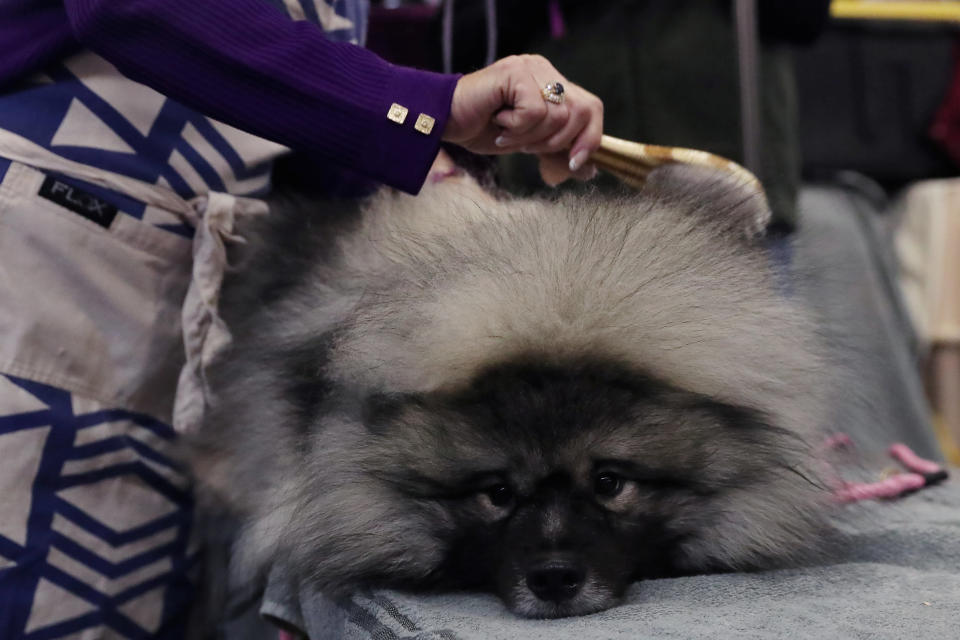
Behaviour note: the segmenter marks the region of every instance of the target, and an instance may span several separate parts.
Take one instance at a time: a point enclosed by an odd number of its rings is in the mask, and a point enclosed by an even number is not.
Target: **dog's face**
[[[443,548],[428,580],[444,587],[486,588],[496,592],[518,614],[533,617],[557,617],[601,611],[617,602],[634,579],[666,575],[691,566],[684,562],[687,547],[702,544],[714,534],[709,527],[731,493],[760,490],[765,480],[787,463],[781,457],[784,434],[749,411],[717,403],[613,366],[566,367],[512,366],[493,368],[460,393],[418,397],[380,397],[369,402],[366,421],[376,442],[367,459],[368,470],[424,516],[425,539],[439,540]]]

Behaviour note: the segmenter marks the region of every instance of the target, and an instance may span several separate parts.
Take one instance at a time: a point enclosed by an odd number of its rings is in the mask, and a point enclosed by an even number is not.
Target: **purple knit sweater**
[[[315,24],[294,21],[264,0],[3,0],[0,4],[0,92],[17,79],[78,48],[87,47],[116,65],[125,75],[207,115],[327,162],[346,167],[379,181],[415,194],[420,188],[438,149],[458,77],[394,66],[358,46],[329,41]],[[407,106],[412,117],[401,127],[385,117],[392,102]],[[422,112],[437,119],[430,136],[413,131],[411,122]]]

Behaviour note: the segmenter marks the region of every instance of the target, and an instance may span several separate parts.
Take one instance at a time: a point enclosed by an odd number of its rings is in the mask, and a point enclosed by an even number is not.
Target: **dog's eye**
[[[486,493],[493,505],[501,508],[509,506],[513,502],[514,496],[513,490],[507,484],[498,484],[486,490]]]
[[[595,476],[594,483],[594,491],[596,495],[606,498],[611,498],[616,496],[622,491],[624,484],[623,478],[613,473],[607,472],[601,472]]]

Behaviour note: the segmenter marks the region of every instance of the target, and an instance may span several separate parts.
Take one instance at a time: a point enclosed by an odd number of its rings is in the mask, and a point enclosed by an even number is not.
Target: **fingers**
[[[542,92],[544,86],[549,82],[561,82],[565,86],[569,83],[544,57],[536,55],[529,55],[511,58],[510,70],[516,73],[513,97],[513,107],[500,111],[494,119],[494,123],[504,128],[497,140],[498,146],[511,150],[516,150],[522,147],[541,142],[566,126],[572,112],[566,103],[555,104],[544,100]]]
[[[589,180],[596,176],[597,170],[595,166],[589,163],[574,171],[570,171],[568,158],[566,152],[558,152],[549,154],[543,154],[539,156],[539,166],[541,177],[548,186],[555,187],[571,178],[582,180]]]
[[[569,107],[565,105],[551,105],[551,111],[556,107],[565,107],[565,113],[558,115],[558,121],[561,116],[566,118],[565,122],[554,122],[549,126],[538,127],[536,131],[531,133],[527,140],[522,141],[522,146],[521,150],[530,153],[543,154],[569,150],[575,139],[588,124],[590,116],[589,112],[581,108]]]
[[[566,177],[573,175],[584,166],[590,155],[599,145],[603,127],[603,110],[601,101],[591,93],[567,81],[545,58],[535,55],[524,55],[505,58],[484,69],[462,77],[455,88],[450,116],[444,132],[444,139],[459,144],[477,153],[505,153],[522,151],[544,155],[567,151]],[[566,89],[564,102],[557,104],[544,101],[541,91],[546,82],[561,82]],[[553,167],[559,160],[552,158],[548,166]]]
[[[547,107],[547,114],[541,121],[521,135],[506,131],[497,138],[495,142],[504,151],[519,151],[538,154],[551,154],[569,149],[569,170],[574,173],[583,166],[593,152],[599,147],[603,129],[603,106],[598,97],[575,85],[571,85],[565,94],[569,97],[561,104],[544,103]]]
[[[509,56],[485,68],[464,76],[458,81],[453,94],[450,115],[443,134],[443,139],[463,146],[477,153],[505,153],[504,145],[495,145],[495,140],[505,133],[516,138],[525,135],[548,117],[555,118],[549,111],[540,93],[539,85],[534,71],[547,67],[556,73],[541,56]]]
[[[531,63],[520,61],[507,64],[508,82],[505,93],[506,103],[505,108],[496,113],[493,119],[494,123],[503,128],[503,133],[507,138],[518,139],[527,134],[547,119],[555,119],[558,114],[552,113],[543,99]],[[518,60],[521,58],[511,58],[506,60]]]
[[[529,119],[520,126],[507,127],[502,123],[507,120],[519,120],[515,118],[505,116],[513,116],[513,112],[503,112],[496,117],[494,123],[503,126],[503,131],[494,142],[499,146],[505,149],[515,150],[542,143],[546,139],[565,127],[570,119],[570,110],[566,104],[555,105],[546,102],[538,94],[538,99],[544,113],[534,113],[530,109]]]
[[[595,96],[589,94],[592,100],[586,100],[585,109],[589,114],[586,125],[579,131],[570,147],[569,159],[570,157],[569,167],[571,171],[576,171],[583,167],[590,155],[599,148],[601,142],[603,130],[603,103]]]

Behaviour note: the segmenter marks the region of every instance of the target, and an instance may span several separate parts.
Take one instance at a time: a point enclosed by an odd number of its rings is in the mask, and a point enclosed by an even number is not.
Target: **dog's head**
[[[584,364],[565,367],[515,364],[493,367],[456,393],[370,398],[365,418],[372,435],[364,465],[368,474],[418,515],[420,540],[432,540],[438,547],[424,584],[493,590],[518,614],[535,617],[554,617],[595,612],[614,605],[634,580],[686,571],[750,566],[785,546],[797,551],[814,523],[788,504],[775,503],[785,476],[796,486],[798,495],[811,491],[811,480],[797,473],[796,456],[802,444],[754,411],[717,402],[612,364]]]

